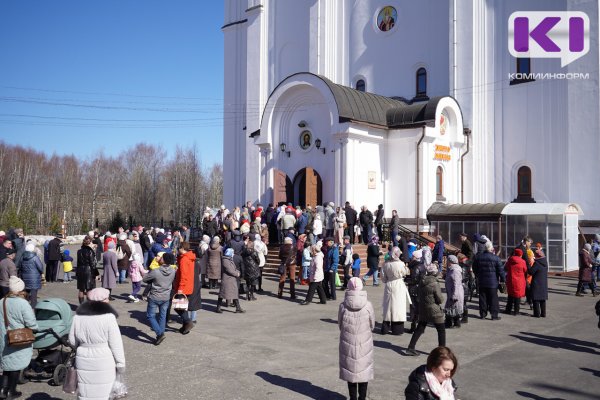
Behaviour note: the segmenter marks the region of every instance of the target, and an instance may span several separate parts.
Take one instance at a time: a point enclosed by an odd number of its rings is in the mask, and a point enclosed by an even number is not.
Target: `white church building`
[[[427,210],[436,202],[451,204],[474,203],[575,203],[580,223],[600,225],[600,135],[598,1],[566,0],[226,0],[223,30],[225,47],[224,112],[224,202],[229,206],[247,202],[276,203],[284,201],[302,205],[351,202],[354,206],[384,204],[388,218],[394,208],[405,223],[426,224]],[[560,58],[514,58],[510,52],[509,18],[515,11],[578,11],[589,16],[589,52],[562,68]]]

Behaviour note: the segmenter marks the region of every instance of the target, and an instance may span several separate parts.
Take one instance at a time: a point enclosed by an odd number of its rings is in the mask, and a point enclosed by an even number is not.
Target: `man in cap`
[[[344,209],[346,217],[347,230],[346,234],[350,236],[350,243],[355,243],[355,238],[354,227],[357,222],[357,213],[349,202],[347,201]]]
[[[46,266],[46,275],[45,273],[46,282],[57,282],[57,273],[59,261],[61,260],[61,255],[62,235],[58,232],[52,240],[48,243],[48,262]]]

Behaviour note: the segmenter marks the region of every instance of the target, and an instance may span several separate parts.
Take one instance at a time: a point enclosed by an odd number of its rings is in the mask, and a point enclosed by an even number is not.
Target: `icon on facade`
[[[439,126],[441,136],[445,134],[447,130],[448,120],[447,116],[446,116],[442,113],[440,116]]]
[[[386,32],[392,29],[395,25],[397,18],[397,12],[395,8],[391,6],[386,6],[381,9],[378,15],[377,20],[377,26],[381,31]]]
[[[300,143],[300,147],[304,150],[305,150],[309,149],[312,145],[312,135],[310,131],[306,130],[305,130],[300,133],[300,139],[299,137]]]
[[[368,171],[368,189],[376,189],[376,171]]]

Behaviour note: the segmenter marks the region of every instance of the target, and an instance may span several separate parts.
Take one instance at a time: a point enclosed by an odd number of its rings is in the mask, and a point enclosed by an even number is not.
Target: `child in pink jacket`
[[[129,274],[131,278],[132,286],[132,293],[128,297],[132,302],[136,303],[140,301],[137,295],[141,288],[141,283],[144,275],[148,273],[148,270],[144,269],[142,264],[140,254],[135,253],[129,267]]]

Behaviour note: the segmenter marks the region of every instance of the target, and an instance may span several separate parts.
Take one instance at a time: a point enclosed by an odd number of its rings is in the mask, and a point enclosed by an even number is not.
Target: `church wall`
[[[411,100],[416,95],[416,72],[419,67],[425,67],[428,73],[427,92],[428,96],[448,95],[449,87],[448,75],[449,65],[449,7],[435,0],[413,1],[400,1],[363,0],[355,1],[350,12],[349,51],[349,82],[338,82],[353,87],[358,77],[366,80],[366,91],[386,96],[401,96]],[[376,21],[378,11],[385,5],[397,8],[397,21],[391,30],[383,32],[377,28]]]

